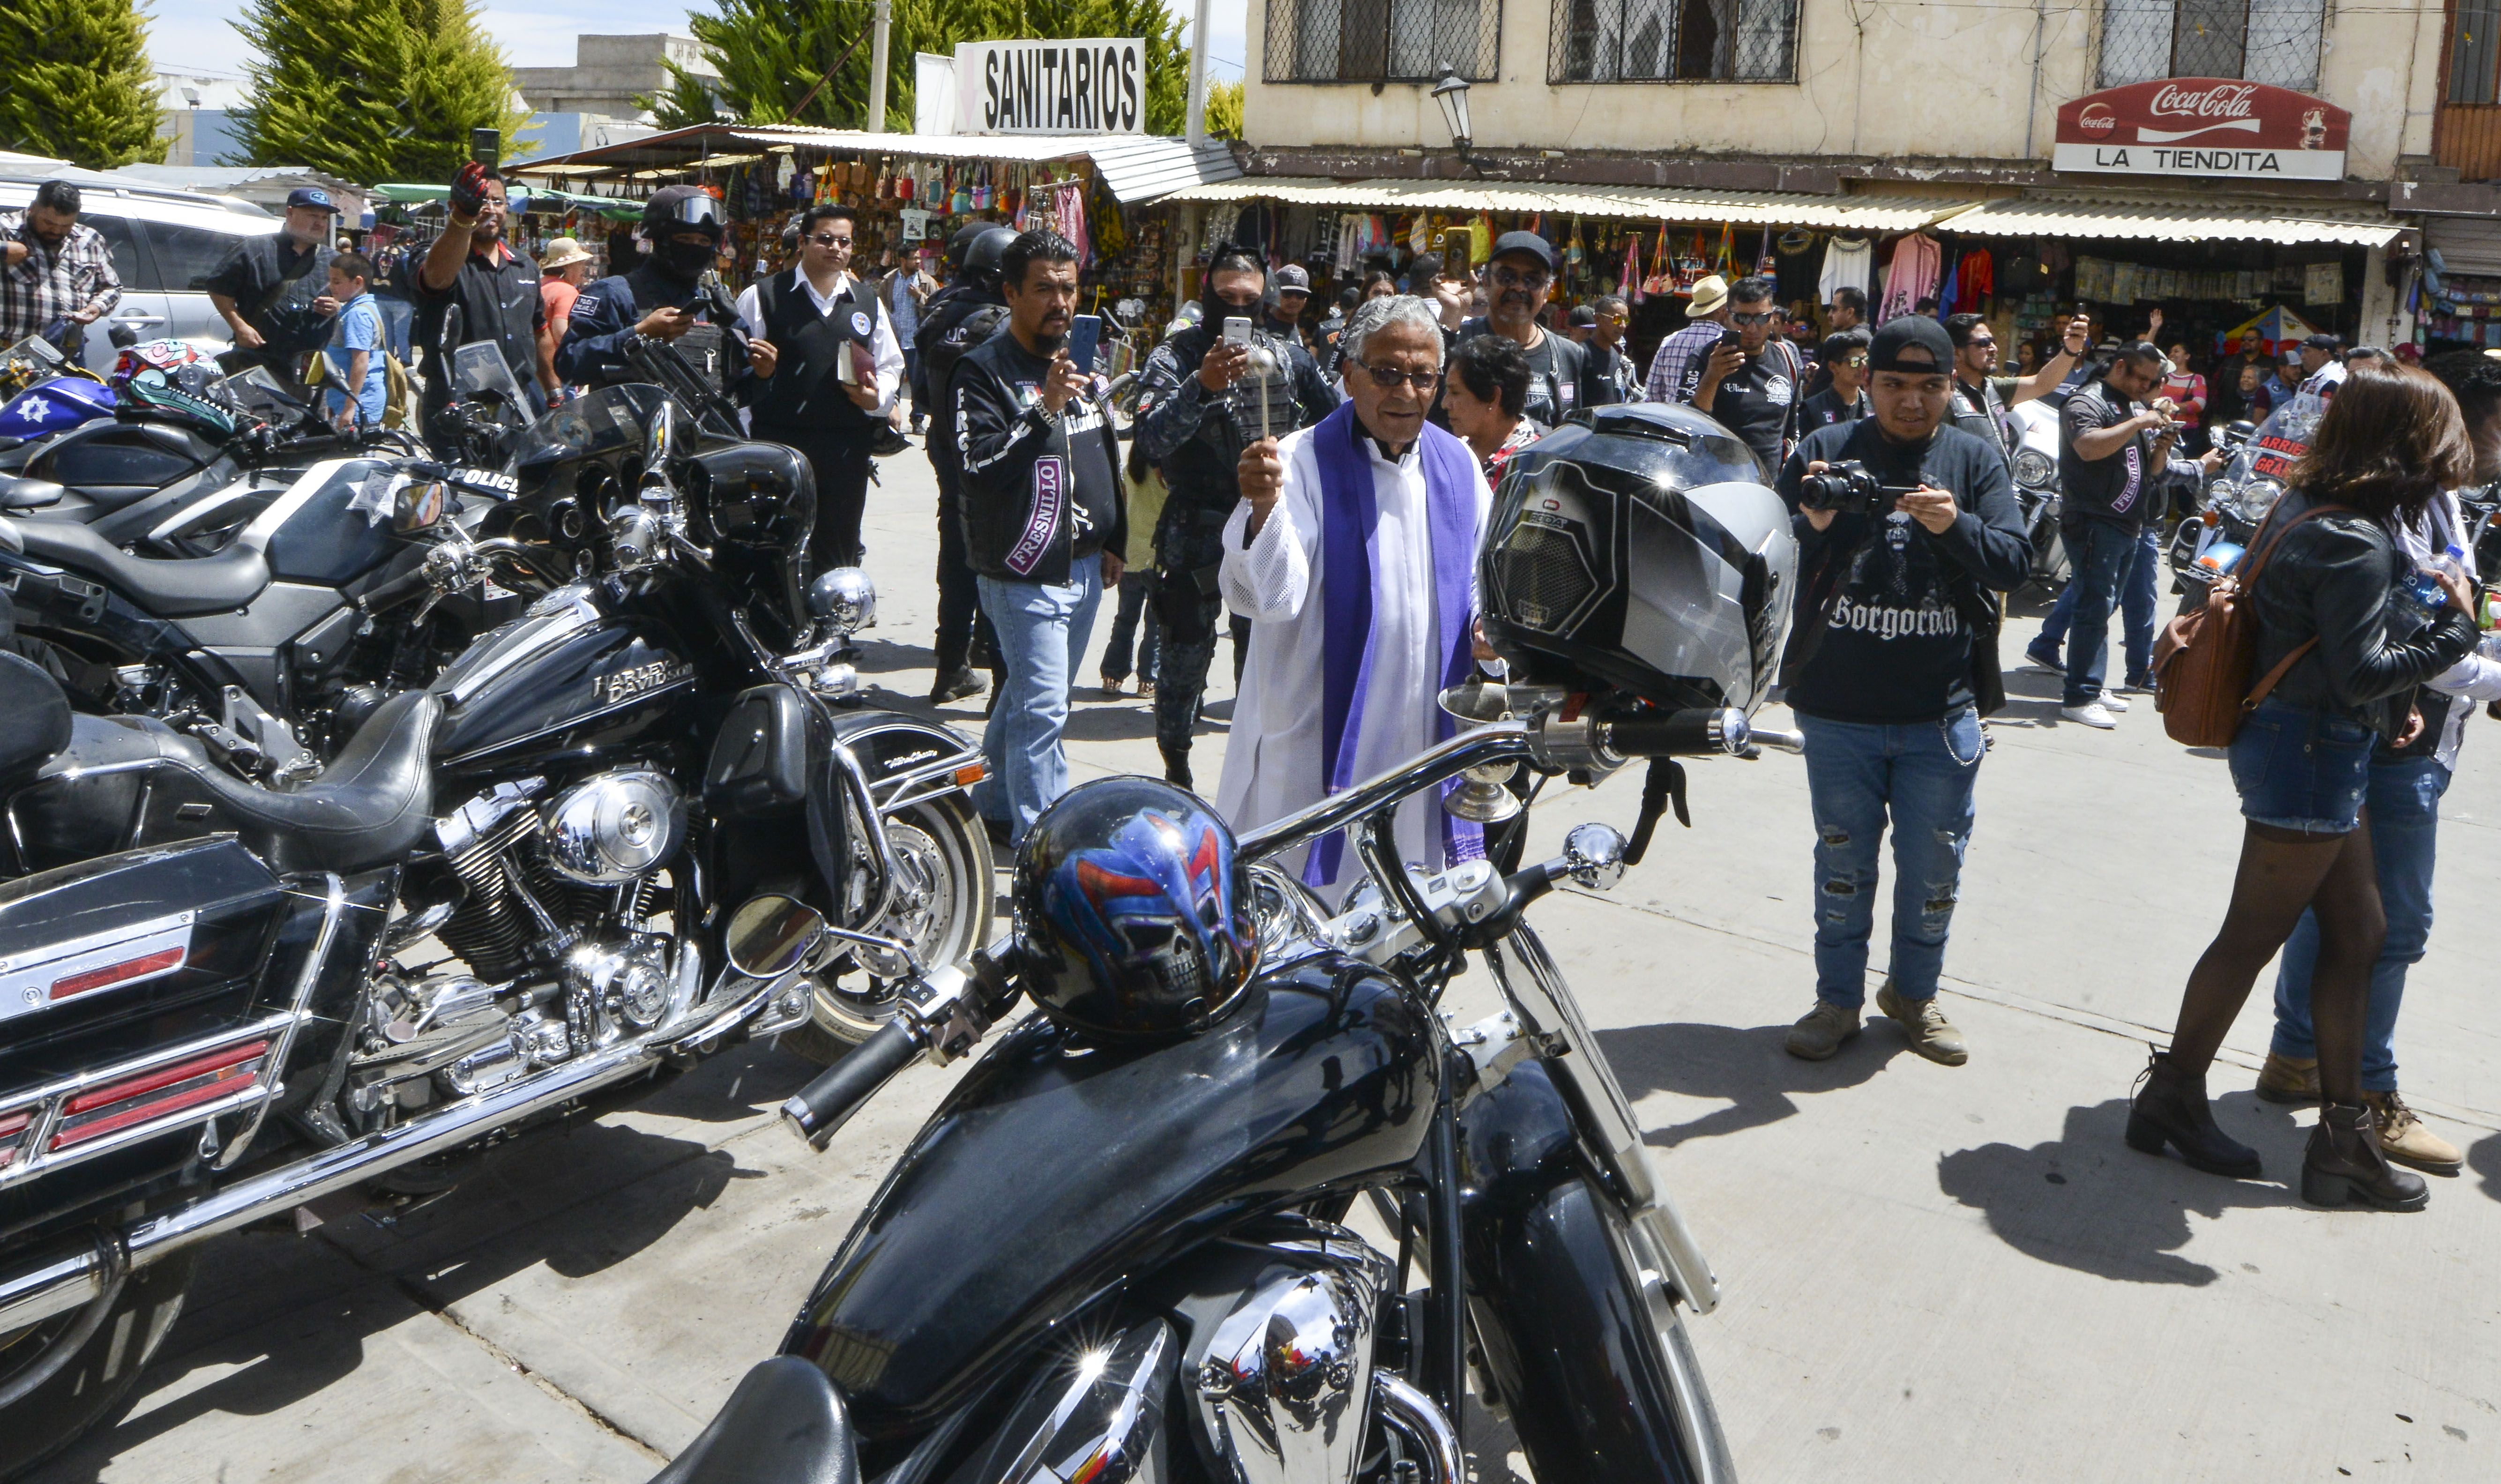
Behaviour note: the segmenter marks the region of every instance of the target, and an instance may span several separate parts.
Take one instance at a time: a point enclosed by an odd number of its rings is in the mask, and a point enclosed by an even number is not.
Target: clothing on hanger
[[[1870,293],[1873,287],[1873,245],[1869,239],[1845,237],[1837,234],[1828,239],[1817,288],[1817,302],[1829,305],[1837,288],[1847,286]]]
[[[1880,309],[1875,321],[1880,324],[1899,314],[1913,312],[1917,301],[1935,294],[1943,250],[1937,239],[1924,233],[1911,233],[1898,240],[1887,262]]]

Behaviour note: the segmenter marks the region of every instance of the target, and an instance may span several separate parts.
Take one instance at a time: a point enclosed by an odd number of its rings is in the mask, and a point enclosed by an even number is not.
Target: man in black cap
[[[1599,297],[1589,307],[1593,323],[1586,346],[1589,381],[1596,390],[1595,404],[1643,401],[1642,376],[1624,346],[1630,322],[1629,305],[1619,295],[1610,294]]]
[[[1156,575],[1153,601],[1158,621],[1156,733],[1168,779],[1185,788],[1194,785],[1188,758],[1224,610],[1217,577],[1223,558],[1222,530],[1241,498],[1238,468],[1243,449],[1266,436],[1283,437],[1334,412],[1340,399],[1299,344],[1254,327],[1266,275],[1256,257],[1228,244],[1216,247],[1204,276],[1200,319],[1168,337],[1150,353],[1143,373],[1134,434],[1135,447],[1159,466],[1170,491],[1155,531]],[[1232,621],[1236,683],[1247,652],[1249,620]],[[1254,318],[1248,342],[1225,341],[1223,323],[1230,317]],[[1253,350],[1267,357],[1266,377],[1252,375]]]
[[[1890,823],[1895,870],[1889,961],[1877,1008],[1900,1024],[1918,1054],[1948,1066],[1967,1061],[1966,1042],[1934,1003],[1974,812],[1974,784],[1984,747],[1979,713],[2001,699],[1994,649],[1998,618],[1993,593],[2021,583],[2031,556],[2006,465],[1992,444],[1950,424],[1953,347],[1943,327],[1929,317],[1899,316],[1877,330],[1869,348],[1871,416],[1809,432],[1781,470],[1779,491],[1798,511],[1798,607],[1782,678],[1804,738],[1810,803],[1816,828],[1814,906],[1817,1004],[1787,1034],[1786,1050],[1802,1059],[1826,1060],[1859,1032],[1883,836]],[[1810,478],[1855,469],[1882,487],[1872,498],[1853,492],[1838,500]]]
[[[1552,247],[1537,233],[1517,230],[1496,237],[1482,276],[1488,306],[1485,317],[1468,319],[1459,326],[1453,343],[1485,334],[1499,334],[1518,345],[1529,362],[1532,380],[1523,415],[1550,428],[1559,425],[1575,408],[1618,401],[1611,383],[1597,383],[1590,378],[1586,348],[1563,336],[1548,332],[1538,320],[1550,297],[1556,266]],[[1434,421],[1442,421],[1437,401]]]
[[[1708,353],[1688,357],[1681,382],[1669,394],[1713,416],[1755,451],[1766,469],[1780,469],[1797,431],[1803,367],[1795,348],[1784,341],[1772,341],[1771,332],[1781,321],[1774,280],[1756,275],[1739,280],[1729,287],[1727,327]]]
[[[2346,377],[2346,369],[2340,357],[2342,342],[2334,334],[2318,333],[2305,339],[2299,348],[2300,382],[2288,406],[2292,411],[2315,417],[2324,415],[2327,405]]]
[[[972,662],[978,639],[984,665],[997,672],[997,647],[979,607],[977,576],[969,564],[961,510],[962,457],[957,436],[953,374],[965,355],[1004,328],[1010,315],[999,275],[1003,255],[1017,234],[993,222],[976,221],[956,231],[948,247],[952,279],[925,305],[916,337],[918,378],[914,403],[931,409],[925,447],[938,482],[937,620],[935,678],[929,700],[943,704],[980,693],[984,686]]]
[[[728,293],[712,275],[725,227],[717,201],[693,186],[662,187],[645,205],[642,229],[649,255],[635,267],[586,285],[574,305],[565,341],[556,350],[554,369],[566,381],[589,388],[641,379],[622,355],[629,338],[638,334],[675,343],[699,323],[719,326],[732,352],[746,340]],[[776,363],[774,346],[760,342],[744,345],[743,354],[728,353],[715,370],[726,394],[743,403],[756,395],[753,378],[770,375]]]
[[[289,193],[280,233],[242,239],[216,270],[196,281],[229,328],[234,347],[218,357],[221,366],[231,374],[260,365],[292,384],[305,355],[322,346],[331,334],[336,306],[327,300],[327,269],[336,250],[329,245],[337,209],[325,189],[299,186]]]
[[[447,223],[414,275],[414,345],[421,353],[424,376],[420,426],[429,429],[450,398],[453,379],[447,350],[470,344],[493,344],[515,380],[531,399],[531,412],[543,411],[557,383],[552,362],[553,352],[538,265],[503,240],[507,208],[504,182],[487,167],[473,161],[462,168],[449,190]],[[447,311],[456,304],[462,313],[452,346],[441,344]]]
[[[1306,269],[1296,264],[1286,264],[1274,271],[1259,328],[1278,338],[1308,348],[1301,323],[1302,316],[1310,298],[1310,276]]]

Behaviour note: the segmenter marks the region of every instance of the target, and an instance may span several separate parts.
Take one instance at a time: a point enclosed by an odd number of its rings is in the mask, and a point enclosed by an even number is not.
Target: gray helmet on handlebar
[[[1517,682],[1637,697],[1661,708],[1759,708],[1773,685],[1793,595],[1797,552],[1788,512],[1751,449],[1710,417],[1681,404],[1637,404],[1597,408],[1577,417],[1515,457],[1496,500],[1478,572],[1487,641],[1511,662]]]

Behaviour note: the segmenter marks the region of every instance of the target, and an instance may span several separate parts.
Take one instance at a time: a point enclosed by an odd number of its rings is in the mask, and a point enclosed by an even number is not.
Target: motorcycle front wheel
[[[990,940],[994,915],[993,859],[988,838],[965,794],[955,793],[906,807],[884,820],[898,874],[892,901],[884,915],[866,929],[910,942],[923,966],[934,968],[960,962]],[[816,977],[812,1023],[782,1034],[783,1047],[820,1064],[831,1064],[882,1027],[892,1015],[894,982],[907,967],[880,950],[859,949]]]

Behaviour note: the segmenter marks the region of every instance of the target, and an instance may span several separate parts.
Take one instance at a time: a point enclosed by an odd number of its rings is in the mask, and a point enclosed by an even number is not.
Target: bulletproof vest
[[[1207,395],[1210,407],[1195,435],[1164,461],[1163,470],[1173,501],[1228,510],[1239,495],[1238,463],[1243,449],[1262,436],[1262,403],[1264,399],[1268,430],[1279,439],[1301,426],[1293,377],[1295,346],[1254,328],[1251,343],[1274,355],[1277,368],[1264,381],[1246,373],[1226,392]],[[1215,337],[1201,326],[1192,326],[1174,335],[1168,343],[1184,374],[1193,377]]]

